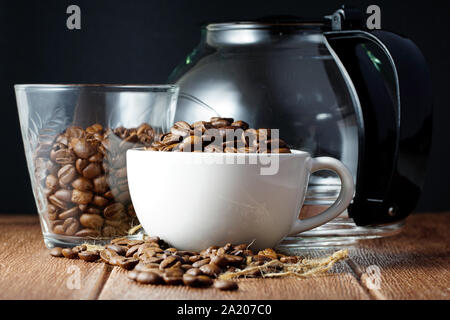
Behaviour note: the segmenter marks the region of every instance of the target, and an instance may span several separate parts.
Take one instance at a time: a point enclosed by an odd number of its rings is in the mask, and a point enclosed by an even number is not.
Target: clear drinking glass
[[[128,189],[125,156],[126,150],[130,148],[149,145],[159,133],[168,131],[173,122],[178,94],[178,85],[36,85],[16,85],[15,89],[21,128],[28,168],[46,246],[71,246],[86,242],[103,243],[116,236],[129,236],[130,229],[139,224],[134,212]]]

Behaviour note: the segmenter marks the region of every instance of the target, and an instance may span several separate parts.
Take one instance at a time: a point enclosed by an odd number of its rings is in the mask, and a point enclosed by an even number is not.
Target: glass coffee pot
[[[329,156],[341,160],[352,172],[356,186],[355,199],[345,214],[323,226],[284,240],[283,245],[319,246],[341,244],[361,238],[384,236],[396,233],[401,229],[405,217],[413,210],[420,195],[431,136],[431,92],[429,75],[422,54],[410,40],[389,32],[380,31],[372,32],[362,31],[362,21],[360,13],[352,9],[340,9],[330,16],[312,21],[297,19],[265,19],[253,22],[212,23],[202,28],[201,42],[174,71],[169,80],[181,86],[175,119],[189,122],[208,119],[213,116],[231,117],[248,122],[254,128],[280,128],[280,134],[291,148],[306,151],[315,156]],[[300,216],[314,215],[335,201],[340,191],[339,180],[334,172],[321,172],[311,176],[303,210]]]

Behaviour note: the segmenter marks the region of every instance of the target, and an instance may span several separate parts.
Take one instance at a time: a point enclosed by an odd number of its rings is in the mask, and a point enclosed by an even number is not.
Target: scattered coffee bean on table
[[[300,256],[287,256],[272,249],[267,249],[254,253],[248,244],[233,245],[229,243],[221,247],[217,246],[212,246],[199,252],[181,250],[171,247],[158,237],[146,237],[142,240],[131,240],[123,237],[114,239],[104,247],[86,244],[81,245],[71,248],[53,248],[49,250],[50,255],[57,257],[64,257],[70,259],[79,259],[89,262],[99,261],[128,271],[128,278],[141,284],[166,285],[183,285],[195,288],[213,287],[220,290],[230,291],[238,289],[238,283],[232,280],[240,277],[253,278],[257,277],[308,276],[328,271],[337,261],[347,258],[348,252],[344,250],[338,251],[328,258],[312,259],[306,259]]]
[[[237,283],[233,281],[227,280],[218,280],[214,282],[214,287],[220,290],[229,291],[238,289]]]
[[[62,253],[62,248],[57,247],[50,249],[50,255],[54,256],[55,257],[64,257],[64,255]]]

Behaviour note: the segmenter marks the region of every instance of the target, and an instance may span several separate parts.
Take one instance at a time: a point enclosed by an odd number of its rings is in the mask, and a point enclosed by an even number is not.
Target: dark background
[[[164,83],[172,70],[198,44],[201,24],[212,21],[247,20],[263,16],[287,14],[308,17],[319,17],[334,12],[344,1],[322,0],[318,1],[258,0],[229,0],[225,1],[201,0],[94,1],[66,0],[44,1],[0,0],[0,91],[2,130],[0,162],[0,213],[19,213],[36,212],[26,166],[16,107],[13,84],[20,83]],[[412,1],[374,1],[346,1],[364,10],[368,5],[377,4],[381,9],[382,28],[408,36],[418,44],[429,63],[433,80],[435,103],[432,154],[426,183],[417,211],[438,211],[450,209],[450,171],[447,164],[450,158],[449,135],[449,55],[450,49],[448,32],[450,21],[450,1],[427,1],[416,4]],[[66,28],[66,9],[71,3],[81,7],[82,29],[71,31]]]

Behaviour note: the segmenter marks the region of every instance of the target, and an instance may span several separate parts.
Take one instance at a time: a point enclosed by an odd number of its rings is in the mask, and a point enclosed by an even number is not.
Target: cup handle
[[[339,177],[341,181],[341,189],[337,200],[327,209],[323,212],[315,216],[304,219],[297,219],[291,229],[289,235],[292,236],[299,233],[319,226],[333,219],[342,213],[348,206],[353,198],[355,188],[352,175],[342,162],[330,157],[319,157],[311,159],[312,163],[310,173],[313,173],[320,170],[330,170],[335,172]]]

